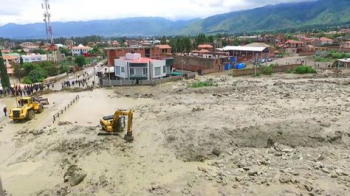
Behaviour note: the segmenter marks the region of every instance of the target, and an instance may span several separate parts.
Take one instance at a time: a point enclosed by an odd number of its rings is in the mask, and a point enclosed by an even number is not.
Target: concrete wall
[[[278,72],[286,72],[295,70],[298,66],[301,66],[301,64],[292,64],[294,65],[289,65],[277,66],[273,67],[272,71],[275,73]],[[234,69],[236,70],[231,71],[233,70],[230,71],[233,76],[239,76],[254,75],[255,71],[255,69],[244,69],[238,70]],[[257,68],[256,71],[260,73],[264,72],[263,71],[263,68]]]
[[[174,81],[181,80],[182,78],[182,76],[175,76],[173,77],[163,78],[151,80],[141,80],[139,81],[139,85],[151,85],[164,83]]]
[[[115,67],[115,74],[117,77],[124,78],[128,78],[127,62],[123,60],[119,59],[115,59],[114,61]],[[121,72],[121,68],[123,67],[124,68],[124,72]]]
[[[110,80],[110,81],[107,79],[100,79],[100,85],[104,87],[115,86],[132,86],[136,84],[136,81],[134,80]]]
[[[200,70],[215,69],[218,71],[222,70],[221,69],[221,63],[220,59],[204,58],[197,57],[179,56],[175,56],[174,59],[174,63],[173,67],[179,70],[196,71],[196,72]]]
[[[110,80],[110,81],[107,79],[100,79],[100,84],[102,87],[119,86],[130,86],[137,85],[135,80]],[[182,78],[182,76],[172,76],[174,77],[163,78],[151,80],[141,80],[139,81],[139,85],[151,85],[164,83],[174,81],[181,80]],[[195,77],[195,75],[190,75],[191,78]]]
[[[166,73],[163,73],[163,69],[164,70],[166,65],[166,61],[164,60],[158,60],[160,61],[155,61],[151,62],[152,68],[152,77],[150,77],[155,79],[158,78],[166,77]],[[156,68],[160,68],[160,75],[156,75],[156,71],[155,73]]]

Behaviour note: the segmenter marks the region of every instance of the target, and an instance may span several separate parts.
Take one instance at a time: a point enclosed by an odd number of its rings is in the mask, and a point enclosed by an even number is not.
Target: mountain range
[[[86,35],[116,36],[140,36],[163,35],[194,35],[200,33],[234,33],[273,30],[302,27],[316,25],[333,25],[350,23],[350,0],[317,0],[317,1],[294,3],[288,3],[266,6],[249,10],[237,11],[224,14],[216,15],[203,19],[199,19],[176,21],[172,21],[159,17],[143,17],[108,20],[81,21],[71,22],[53,22],[54,37],[88,36]],[[0,37],[16,39],[23,38],[45,38],[44,23],[37,23],[21,25],[11,23],[0,27]]]

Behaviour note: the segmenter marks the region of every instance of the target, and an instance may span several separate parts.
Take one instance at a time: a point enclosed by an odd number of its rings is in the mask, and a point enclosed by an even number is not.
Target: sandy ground
[[[112,89],[100,89],[77,93],[60,92],[47,95],[51,103],[42,114],[38,114],[33,121],[15,124],[5,117],[0,122],[0,173],[4,187],[9,195],[189,195],[348,195],[350,185],[350,157],[349,153],[350,137],[350,97],[350,80],[345,73],[339,77],[335,77],[330,73],[322,73],[316,79],[314,75],[297,76],[290,74],[276,74],[271,77],[254,78],[250,77],[233,78],[229,76],[205,76],[192,80],[170,83],[152,87],[127,87]],[[112,114],[118,108],[135,110],[133,129],[135,140],[129,144],[122,139],[125,133],[115,136],[97,136],[100,131],[99,120],[102,116]],[[81,98],[54,123],[51,116],[66,106],[77,94]],[[189,84],[199,80],[204,81],[211,80],[218,84],[218,87],[188,88]],[[12,105],[16,103],[12,98],[0,99],[1,104]]]

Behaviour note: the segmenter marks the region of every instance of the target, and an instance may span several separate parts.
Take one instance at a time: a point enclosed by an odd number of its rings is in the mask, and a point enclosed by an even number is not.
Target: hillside
[[[99,35],[106,36],[138,36],[161,35],[193,35],[201,32],[206,33],[234,33],[256,31],[274,30],[294,27],[300,27],[314,25],[330,25],[341,24],[350,22],[350,0],[317,0],[319,1],[296,3],[291,3],[272,5],[254,9],[228,13],[212,16],[201,20],[197,19],[186,21],[170,21],[166,19],[158,17],[145,17],[131,18],[112,20],[106,20],[67,22],[57,22],[53,23],[54,35],[56,37],[63,36],[67,37],[74,36]],[[0,27],[0,37],[15,38],[45,38],[44,23],[26,24],[27,25],[8,24]]]
[[[280,4],[271,6],[267,6],[250,10],[235,12],[213,16],[197,22],[179,31],[179,34],[196,34],[199,32],[212,33],[223,32],[232,33],[252,31],[259,31],[281,29],[295,27],[299,27],[311,25],[329,25],[340,24],[350,22],[350,1],[346,0],[318,0],[320,1],[297,3]]]

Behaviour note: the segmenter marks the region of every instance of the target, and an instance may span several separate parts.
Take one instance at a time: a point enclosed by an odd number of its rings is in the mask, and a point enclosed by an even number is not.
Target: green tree
[[[10,82],[9,77],[7,71],[7,69],[4,62],[1,51],[0,52],[0,68],[1,84],[3,89],[5,88],[9,88],[10,86]]]
[[[47,74],[44,69],[41,68],[41,67],[37,67],[29,73],[28,78],[34,83],[38,82],[42,82],[47,76]]]
[[[208,38],[208,42],[213,43],[214,42],[214,38],[211,34]]]
[[[161,39],[161,44],[164,44],[162,45],[167,44],[167,41],[165,36],[164,35]]]
[[[83,68],[82,67],[87,64],[86,59],[84,56],[78,56],[75,58],[75,62],[79,67]]]
[[[68,48],[60,47],[59,49],[61,53],[61,54],[65,54],[65,56],[71,56],[72,55],[70,50]]]
[[[33,53],[46,54],[46,51],[41,48],[36,48],[38,49],[34,49],[33,52]]]
[[[197,36],[196,41],[196,48],[199,44],[207,42],[207,38],[206,38],[205,34],[201,33]]]

